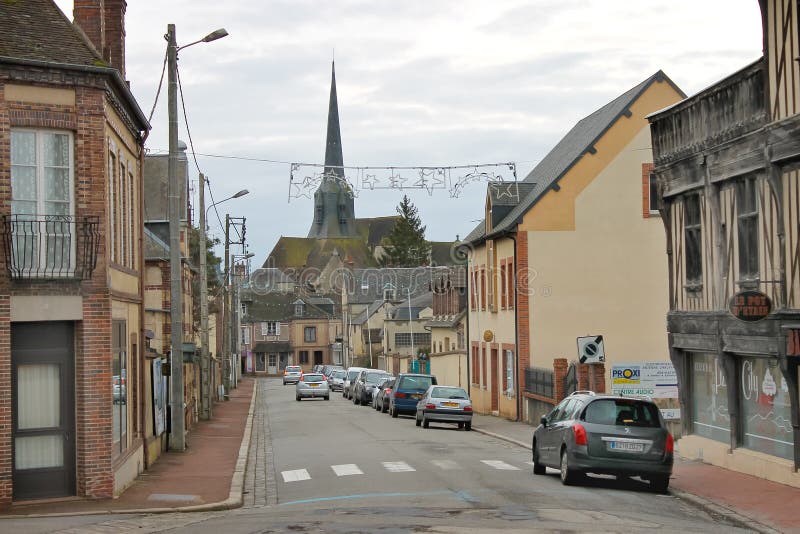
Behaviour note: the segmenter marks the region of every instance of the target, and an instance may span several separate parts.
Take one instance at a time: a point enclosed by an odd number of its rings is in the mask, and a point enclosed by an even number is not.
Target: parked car
[[[375,369],[365,369],[360,372],[354,383],[352,396],[354,404],[359,404],[366,406],[371,403],[373,395],[382,381],[390,375],[386,371]]]
[[[463,428],[467,431],[471,431],[472,413],[472,404],[468,394],[463,388],[456,386],[441,386],[435,385],[430,387],[418,402],[415,419],[416,425],[429,428],[429,422],[439,422],[456,423],[459,428]]]
[[[652,489],[661,492],[667,491],[672,470],[674,442],[655,403],[650,398],[598,395],[591,392],[579,391],[566,398],[541,420],[533,435],[532,446],[533,473],[544,474],[546,466],[559,469],[562,483],[568,485],[581,482],[587,472],[620,476],[638,476],[649,481]]]
[[[285,367],[284,371],[283,380],[283,385],[290,384],[297,384],[302,374],[302,366],[296,366],[290,365]]]
[[[309,397],[310,398],[321,397],[328,401],[330,397],[330,390],[327,382],[321,373],[303,373],[296,385],[296,400],[299,401],[303,398]]]
[[[388,395],[390,395],[396,379],[392,375],[382,382],[382,383],[379,387],[377,392],[373,397],[373,406],[375,409],[384,413],[388,411]]]
[[[343,388],[342,392],[344,397],[349,399],[353,397],[351,397],[351,382],[353,382],[361,371],[366,368],[360,367],[349,367],[346,372],[346,375],[344,379]]]
[[[435,376],[428,374],[424,374],[400,373],[395,383],[395,387],[390,394],[389,407],[390,415],[395,419],[400,413],[411,414],[415,414],[418,401],[419,401],[431,385],[438,385]]]
[[[324,365],[321,372],[327,377],[329,377],[334,371],[339,370],[343,370],[344,368],[340,365]]]
[[[331,391],[342,391],[344,383],[344,378],[347,372],[343,369],[334,370],[329,376],[327,380]]]

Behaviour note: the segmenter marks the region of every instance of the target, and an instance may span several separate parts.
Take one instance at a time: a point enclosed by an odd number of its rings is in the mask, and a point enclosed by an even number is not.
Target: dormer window
[[[295,310],[294,312],[295,316],[300,317],[304,315],[304,302],[300,300],[298,300],[294,302],[294,306]]]
[[[383,288],[383,301],[396,300],[396,291],[394,287],[390,284],[386,284]]]

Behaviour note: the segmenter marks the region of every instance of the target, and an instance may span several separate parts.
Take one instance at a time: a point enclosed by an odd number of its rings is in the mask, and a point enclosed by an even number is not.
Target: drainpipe
[[[140,300],[139,311],[139,339],[138,350],[139,354],[135,355],[138,360],[138,383],[137,387],[138,413],[138,426],[143,449],[143,470],[149,469],[149,460],[145,414],[147,405],[144,393],[146,391],[145,382],[147,358],[140,356],[144,354],[146,342],[145,332],[145,278],[146,274],[145,265],[144,240],[144,222],[142,218],[144,211],[144,174],[145,152],[142,147],[139,156],[140,169],[139,192],[139,203],[138,207],[140,216],[139,235],[139,263],[138,267],[140,272],[139,295]],[[144,130],[141,146],[143,147],[149,135],[149,130]]]
[[[514,370],[516,375],[516,381],[518,386],[520,379],[519,374],[520,370],[518,366],[519,364],[519,323],[518,310],[517,287],[517,242],[516,235],[508,232],[507,237],[512,240],[514,244],[513,269],[513,279],[514,317],[515,342],[514,361]],[[520,388],[516,386],[516,416],[515,421],[520,421],[521,417],[522,397]]]

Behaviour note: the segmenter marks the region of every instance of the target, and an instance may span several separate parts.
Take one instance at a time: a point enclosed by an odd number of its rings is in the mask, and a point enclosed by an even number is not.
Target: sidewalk
[[[226,509],[242,506],[242,489],[249,445],[256,388],[254,379],[246,377],[231,392],[229,401],[215,403],[211,421],[199,421],[186,436],[187,447],[184,452],[166,452],[127,489],[117,499],[91,500],[77,498],[29,504],[16,504],[0,511],[0,518],[28,516],[79,515],[90,514],[195,511]]]
[[[714,514],[720,514],[759,532],[800,532],[800,515],[791,503],[800,503],[800,489],[776,483],[696,461],[676,459],[669,490],[672,494],[695,504]],[[475,414],[473,418],[473,430],[530,449],[534,427],[525,423],[513,422],[498,417]]]

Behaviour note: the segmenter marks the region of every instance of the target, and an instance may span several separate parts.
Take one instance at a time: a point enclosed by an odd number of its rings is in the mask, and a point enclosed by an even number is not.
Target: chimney
[[[121,73],[125,78],[125,34],[124,17],[126,9],[126,0],[74,0],[74,22],[85,34],[106,62]]]

